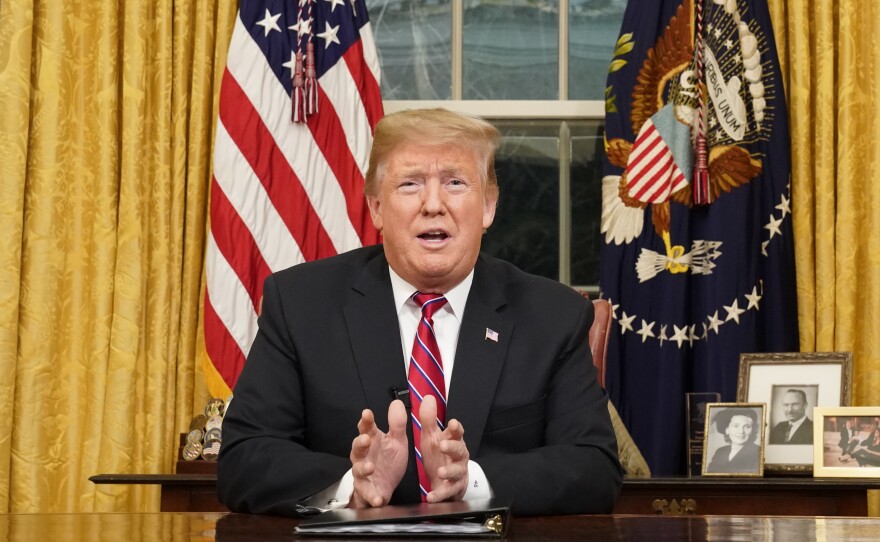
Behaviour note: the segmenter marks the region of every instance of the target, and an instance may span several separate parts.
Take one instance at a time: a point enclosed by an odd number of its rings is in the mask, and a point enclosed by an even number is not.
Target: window
[[[386,112],[415,107],[440,107],[480,115],[498,126],[503,138],[496,160],[501,194],[496,220],[484,239],[483,250],[510,261],[525,270],[593,291],[598,291],[599,224],[601,211],[601,182],[605,79],[627,0],[366,0],[384,76],[381,85]]]

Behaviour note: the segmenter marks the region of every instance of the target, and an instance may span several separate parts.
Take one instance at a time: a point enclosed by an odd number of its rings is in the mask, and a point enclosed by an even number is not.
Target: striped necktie
[[[437,403],[437,422],[441,429],[444,427],[446,415],[446,395],[444,375],[440,352],[434,333],[432,316],[447,303],[446,297],[436,294],[424,294],[417,292],[413,295],[413,300],[421,309],[422,315],[418,325],[409,362],[408,381],[411,400],[411,414],[415,449],[420,488],[421,500],[425,503],[427,494],[432,490],[422,462],[420,443],[421,426],[419,420],[420,405],[426,394],[434,395]]]

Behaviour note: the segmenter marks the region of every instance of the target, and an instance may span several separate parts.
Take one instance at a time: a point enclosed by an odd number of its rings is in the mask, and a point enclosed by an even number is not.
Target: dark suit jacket
[[[391,387],[406,388],[407,380],[389,274],[381,245],[293,267],[266,279],[258,333],[240,377],[223,424],[223,442],[218,467],[218,497],[233,511],[293,515],[296,503],[332,485],[351,467],[349,456],[362,408],[371,408],[381,429],[386,429]],[[480,254],[463,319],[448,398],[447,417],[461,421],[471,459],[479,463],[497,497],[513,502],[517,514],[610,513],[622,482],[615,438],[607,410],[607,398],[598,384],[588,348],[587,333],[592,320],[592,303],[562,284],[525,273],[502,261]],[[411,446],[407,472],[392,497],[391,504],[419,502],[414,453]],[[487,327],[498,332],[498,342],[485,339]]]
[[[839,442],[839,446],[843,453],[847,453],[847,450],[850,438],[849,433],[849,429],[844,425],[840,430],[840,435],[841,437]]]
[[[769,441],[770,444],[813,444],[813,423],[811,419],[807,417],[790,438],[787,443],[785,438],[789,422],[787,421],[779,422],[771,429]]]
[[[760,464],[760,450],[759,446],[751,442],[747,442],[733,458],[729,458],[731,447],[730,445],[724,446],[718,449],[714,455],[707,468],[707,472],[716,473],[754,473],[758,472]]]

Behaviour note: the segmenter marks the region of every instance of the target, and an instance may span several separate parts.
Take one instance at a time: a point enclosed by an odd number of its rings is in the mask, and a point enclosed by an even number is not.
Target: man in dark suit
[[[783,407],[786,420],[778,423],[771,430],[769,444],[813,444],[813,421],[806,416],[807,400],[806,394],[803,390],[793,388],[786,390],[783,399]]]
[[[498,193],[493,159],[500,135],[486,122],[440,109],[391,114],[378,123],[364,187],[374,225],[383,233],[383,244],[300,265],[270,276],[265,283],[259,329],[223,423],[223,442],[218,469],[218,496],[233,511],[294,515],[297,503],[357,507],[495,497],[512,503],[517,514],[610,513],[622,480],[605,395],[597,383],[586,339],[593,315],[591,303],[565,285],[529,274],[479,251],[482,234],[493,222]],[[407,381],[421,336],[422,313],[413,296],[417,293],[444,294],[444,303],[431,320],[445,383],[415,404],[409,424],[407,392],[418,391]],[[419,460],[429,483],[420,496]],[[445,420],[437,416],[440,404],[446,404]],[[420,427],[420,439],[414,443],[413,426]],[[420,443],[421,459],[417,459],[413,444]]]

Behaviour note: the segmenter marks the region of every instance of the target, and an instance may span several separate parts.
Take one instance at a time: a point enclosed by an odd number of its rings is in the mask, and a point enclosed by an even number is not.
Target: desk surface
[[[514,541],[657,541],[687,540],[692,541],[750,541],[821,540],[880,541],[880,518],[867,518],[692,516],[686,517],[634,516],[562,516],[537,518],[514,518],[507,539]],[[0,541],[21,542],[36,540],[61,540],[73,542],[101,540],[114,541],[197,542],[290,541],[301,540],[326,541],[330,538],[299,537],[291,534],[298,521],[286,518],[215,513],[95,514],[14,514],[0,515]],[[368,539],[347,538],[348,542]]]

